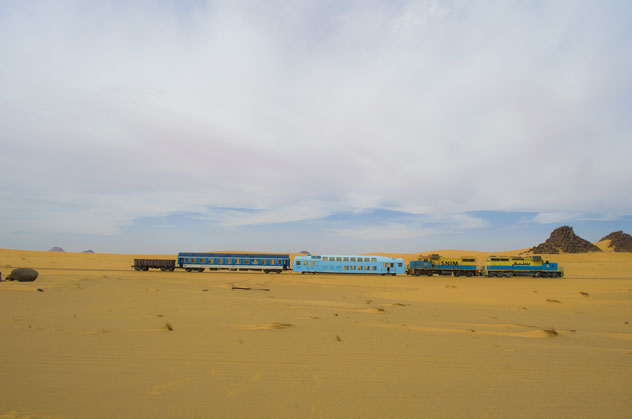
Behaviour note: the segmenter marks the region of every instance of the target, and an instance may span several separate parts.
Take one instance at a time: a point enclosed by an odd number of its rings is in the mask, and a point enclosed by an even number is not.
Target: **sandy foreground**
[[[237,273],[134,272],[130,267],[135,256],[0,250],[0,270],[4,279],[14,267],[34,267],[41,273],[34,283],[0,282],[0,418],[161,418],[306,417],[391,418],[446,417],[632,417],[632,254],[551,255],[550,259],[565,266],[565,279],[405,277]],[[232,286],[248,287],[252,290],[232,290]],[[473,252],[443,251],[466,255]]]

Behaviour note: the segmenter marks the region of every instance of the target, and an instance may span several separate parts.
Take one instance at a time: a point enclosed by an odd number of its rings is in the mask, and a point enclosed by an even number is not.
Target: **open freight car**
[[[140,271],[147,271],[150,269],[159,269],[162,271],[169,271],[174,272],[176,265],[176,261],[167,259],[134,259],[134,265],[130,266],[135,269],[133,270]]]

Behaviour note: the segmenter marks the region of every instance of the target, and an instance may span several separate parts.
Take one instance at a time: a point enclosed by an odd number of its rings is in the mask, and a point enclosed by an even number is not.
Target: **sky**
[[[624,0],[492,1],[439,0],[101,1],[0,1],[0,248],[46,250],[57,245],[69,251],[92,250],[115,253],[175,253],[179,251],[237,250],[322,253],[413,252],[450,248],[492,251],[526,248],[543,242],[554,228],[570,224],[580,236],[594,242],[616,229],[632,233],[632,24],[632,2]]]

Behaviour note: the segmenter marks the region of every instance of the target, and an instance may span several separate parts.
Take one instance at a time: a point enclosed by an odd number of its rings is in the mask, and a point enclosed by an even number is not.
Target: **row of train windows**
[[[253,264],[255,265],[260,263],[263,265],[282,265],[284,261],[275,259],[247,259],[235,258],[237,259],[229,258],[184,258],[184,263],[201,263],[224,264]]]
[[[376,266],[365,266],[363,269],[363,265],[358,265],[357,270],[376,270]],[[349,268],[352,270],[356,270],[356,265],[345,265],[344,267],[343,265],[343,270],[349,270]],[[386,262],[382,264],[386,268],[395,266],[395,263],[388,263]],[[308,266],[308,263],[310,266],[314,266],[314,262],[303,261],[302,265]],[[300,266],[301,265],[301,261],[297,260],[295,265]],[[398,268],[399,267],[403,267],[403,263],[399,262],[401,263],[397,263]],[[329,269],[333,269],[330,267],[326,268]]]
[[[370,257],[372,258],[366,257],[332,257],[334,256],[329,257],[325,256],[321,258],[324,261],[345,261],[372,262],[376,262],[378,258],[374,257]]]

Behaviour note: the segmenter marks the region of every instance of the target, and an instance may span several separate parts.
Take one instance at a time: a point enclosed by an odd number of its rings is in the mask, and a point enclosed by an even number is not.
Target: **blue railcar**
[[[243,271],[262,271],[266,273],[272,272],[281,273],[282,271],[290,269],[290,258],[288,254],[241,253],[202,253],[182,252],[178,254],[177,263],[178,267],[185,269],[188,272],[194,271],[201,272],[207,268],[212,271],[220,270]]]
[[[543,260],[541,256],[527,256],[523,257],[515,256],[491,256],[487,258],[487,264],[485,267],[485,276],[490,277],[506,277],[519,276],[546,277],[556,278],[563,277],[564,273],[563,269],[556,263],[547,260]]]
[[[393,275],[405,273],[405,266],[402,258],[395,258],[379,256],[321,255],[310,255],[308,256],[299,256],[295,257],[292,269],[296,272],[307,273],[366,274],[370,274]]]

